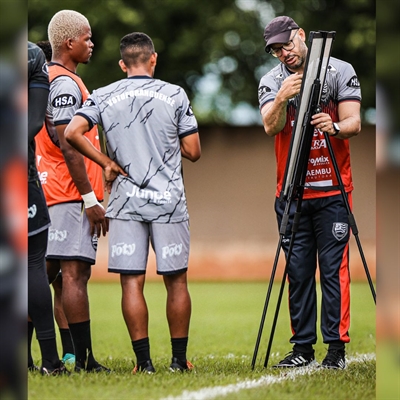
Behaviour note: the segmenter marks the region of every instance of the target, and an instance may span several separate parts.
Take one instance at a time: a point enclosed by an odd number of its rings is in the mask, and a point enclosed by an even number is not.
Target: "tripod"
[[[263,311],[252,361],[252,369],[254,369],[270,298],[280,252],[289,221],[289,212],[292,202],[297,199],[296,209],[293,216],[292,233],[286,258],[286,262],[270,336],[264,366],[267,367],[281,302],[287,276],[287,270],[290,263],[293,247],[301,216],[301,210],[309,157],[314,131],[314,127],[310,124],[312,115],[320,112],[319,103],[329,61],[332,43],[336,32],[327,32],[321,31],[310,33],[310,49],[308,53],[304,73],[305,78],[302,83],[300,94],[300,104],[297,110],[286,170],[281,199],[286,201],[285,209],[279,230],[280,236]],[[376,304],[376,295],[358,236],[358,230],[348,200],[329,138],[325,131],[324,136],[344,203],[348,214],[349,224],[356,239],[357,243],[374,300]]]

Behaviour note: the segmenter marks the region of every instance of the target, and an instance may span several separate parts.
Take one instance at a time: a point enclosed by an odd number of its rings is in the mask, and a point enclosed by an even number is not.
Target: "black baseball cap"
[[[290,39],[291,31],[294,29],[299,29],[299,27],[295,21],[291,18],[287,16],[280,16],[273,19],[266,27],[264,31],[264,38],[266,42],[265,51],[268,52],[270,51],[270,45],[277,43],[287,43]]]

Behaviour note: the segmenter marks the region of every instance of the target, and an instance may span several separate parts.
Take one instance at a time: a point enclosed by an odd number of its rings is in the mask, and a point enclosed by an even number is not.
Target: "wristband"
[[[84,202],[86,210],[88,208],[90,208],[98,204],[99,204],[95,195],[94,191],[91,192],[81,196]]]

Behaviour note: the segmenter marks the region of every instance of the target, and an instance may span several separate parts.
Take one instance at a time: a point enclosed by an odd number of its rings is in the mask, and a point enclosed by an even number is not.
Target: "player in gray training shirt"
[[[77,115],[85,116],[91,126],[98,124],[102,125],[107,139],[107,149],[109,156],[127,171],[128,176],[118,176],[112,188],[106,216],[110,218],[163,223],[185,221],[188,217],[181,168],[180,139],[198,132],[197,122],[191,110],[189,101],[183,89],[178,86],[147,76],[138,75],[129,77],[94,91]]]
[[[152,40],[145,33],[132,33],[121,39],[120,47],[121,53],[120,68],[128,74],[126,78],[94,91],[74,117],[66,131],[66,140],[83,154],[103,167],[105,174],[106,185],[110,195],[106,216],[110,219],[109,236],[109,272],[121,273],[122,297],[122,309],[137,360],[134,372],[142,371],[150,373],[155,371],[150,356],[148,329],[148,312],[143,292],[149,245],[149,238],[156,255],[158,274],[162,275],[167,291],[167,317],[171,336],[172,352],[171,370],[183,371],[192,368],[186,357],[191,306],[190,296],[187,289],[187,267],[189,255],[189,218],[182,175],[182,156],[195,162],[201,154],[197,123],[186,94],[181,87],[153,78],[157,57]],[[106,140],[107,156],[98,151],[84,138],[84,134],[96,124],[102,125]]]

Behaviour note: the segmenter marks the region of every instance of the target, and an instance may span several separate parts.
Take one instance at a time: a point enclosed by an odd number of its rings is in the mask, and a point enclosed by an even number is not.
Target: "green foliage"
[[[147,282],[145,289],[150,318],[149,335],[153,362],[158,372],[154,375],[132,375],[134,357],[126,327],[124,323],[120,306],[121,291],[119,283],[90,283],[90,292],[93,350],[96,358],[113,370],[113,374],[73,374],[68,377],[43,377],[35,373],[30,373],[28,379],[29,400],[42,400],[58,398],[89,399],[158,399],[181,395],[184,390],[192,391],[263,379],[284,377],[282,381],[228,394],[224,399],[257,400],[261,398],[276,399],[307,399],[311,400],[336,399],[342,400],[353,399],[371,400],[375,398],[375,360],[350,363],[345,371],[314,370],[312,374],[297,375],[294,379],[285,378],[285,374],[271,368],[262,368],[278,291],[279,283],[274,288],[255,370],[251,370],[250,366],[266,292],[268,286],[267,282],[247,283],[207,283],[193,282],[189,284],[193,307],[188,354],[196,369],[186,374],[175,374],[168,371],[171,350],[165,312],[165,290],[161,282]],[[347,351],[348,357],[375,352],[375,308],[367,283],[352,284],[351,342]],[[290,349],[290,330],[285,296],[280,312],[269,365],[278,360]],[[320,362],[327,351],[320,339],[316,347],[316,357]],[[33,353],[36,364],[41,362],[35,358],[39,353],[36,340],[33,342]]]
[[[191,0],[116,0],[88,1],[65,0],[61,2],[45,2],[41,0],[30,0],[28,17],[29,39],[34,42],[46,39],[47,26],[53,14],[61,9],[73,9],[84,14],[91,24],[95,49],[90,65],[79,67],[79,73],[90,90],[107,84],[124,76],[118,67],[120,38],[126,34],[135,31],[143,31],[151,36],[159,55],[156,76],[161,79],[183,86],[193,101],[194,111],[200,122],[209,123],[230,123],[232,110],[237,105],[251,105],[254,109],[258,107],[257,91],[259,79],[277,62],[264,52],[263,28],[276,15],[286,14],[292,16],[308,32],[312,30],[337,30],[337,38],[334,45],[333,55],[348,61],[354,65],[362,85],[364,109],[374,106],[374,77],[375,35],[374,4],[373,0],[292,0],[288,1],[202,0],[201,4]]]

